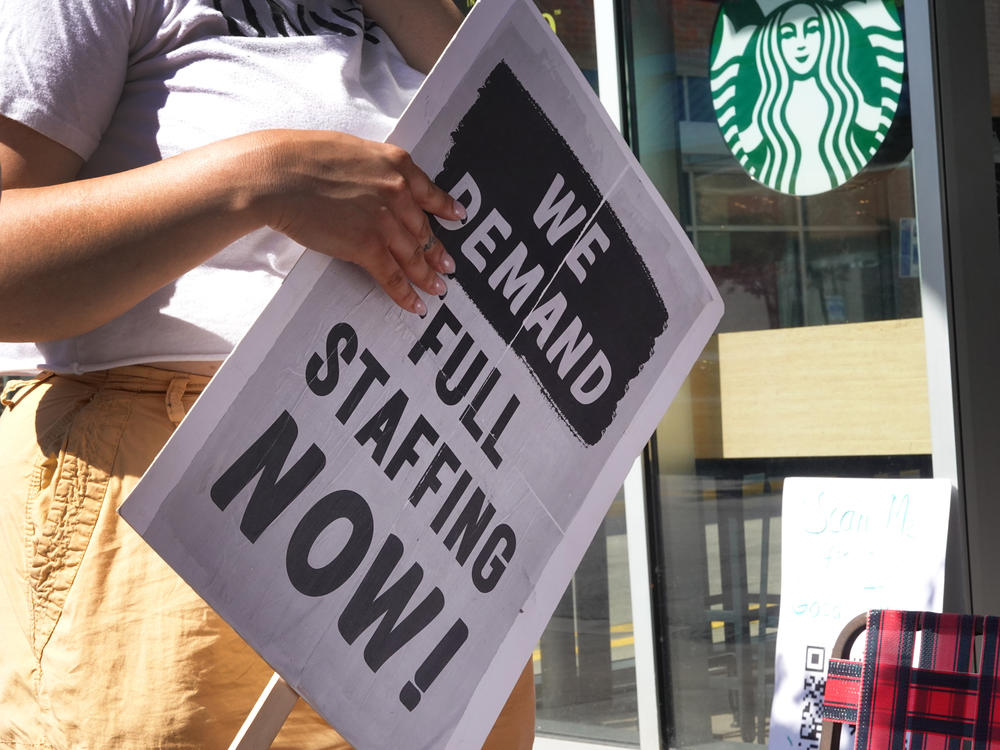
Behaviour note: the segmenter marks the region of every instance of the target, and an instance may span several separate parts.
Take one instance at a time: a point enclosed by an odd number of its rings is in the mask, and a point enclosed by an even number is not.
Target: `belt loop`
[[[5,407],[13,408],[37,387],[52,377],[56,373],[49,371],[44,371],[39,377],[29,380],[20,380],[16,379],[8,381],[4,387],[0,396],[0,403]]]
[[[168,417],[173,424],[178,425],[187,413],[182,400],[189,382],[189,377],[179,376],[174,378],[170,381],[166,393],[165,402]]]

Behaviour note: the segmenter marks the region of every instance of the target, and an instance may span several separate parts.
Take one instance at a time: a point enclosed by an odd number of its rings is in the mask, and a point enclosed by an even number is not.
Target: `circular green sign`
[[[725,142],[744,169],[755,180],[776,191],[797,195],[821,194],[847,182],[868,164],[885,138],[898,107],[904,75],[904,40],[899,16],[892,0],[724,0],[715,27],[711,51],[710,78],[714,109]]]

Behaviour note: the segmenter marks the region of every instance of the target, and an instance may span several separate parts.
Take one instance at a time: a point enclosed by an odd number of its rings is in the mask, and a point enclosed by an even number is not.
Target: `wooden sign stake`
[[[298,699],[298,695],[278,674],[274,673],[231,744],[228,750],[268,750]]]

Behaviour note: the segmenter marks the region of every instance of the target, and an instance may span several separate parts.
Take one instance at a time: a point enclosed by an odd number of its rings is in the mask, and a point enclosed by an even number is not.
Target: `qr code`
[[[822,674],[807,674],[804,679],[803,690],[803,705],[799,735],[799,741],[797,747],[803,750],[818,750],[819,746],[822,721],[823,698],[826,679]]]

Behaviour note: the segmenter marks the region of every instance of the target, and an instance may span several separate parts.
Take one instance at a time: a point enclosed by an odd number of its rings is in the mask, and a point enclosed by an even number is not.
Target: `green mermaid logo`
[[[716,23],[711,54],[710,78],[714,107],[725,142],[749,176],[770,188],[787,194],[810,195],[827,191],[846,183],[866,166],[883,142],[895,115],[903,85],[904,49],[902,26],[892,0],[724,0]]]

